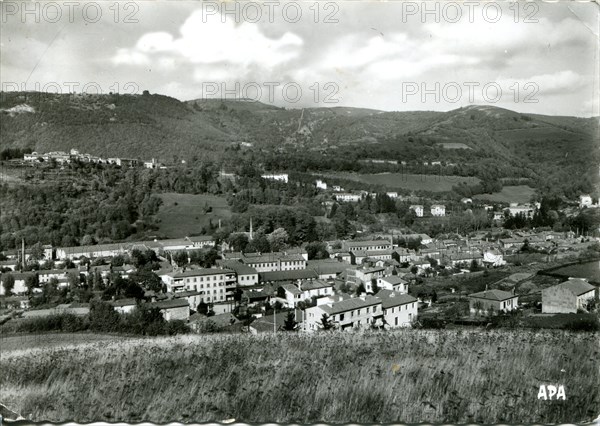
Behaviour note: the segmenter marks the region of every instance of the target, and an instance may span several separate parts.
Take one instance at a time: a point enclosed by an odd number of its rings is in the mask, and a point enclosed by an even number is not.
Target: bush
[[[572,321],[569,322],[564,325],[563,328],[564,329],[572,331],[585,331],[589,332],[600,331],[600,321],[597,316],[589,315],[584,316],[579,316]]]

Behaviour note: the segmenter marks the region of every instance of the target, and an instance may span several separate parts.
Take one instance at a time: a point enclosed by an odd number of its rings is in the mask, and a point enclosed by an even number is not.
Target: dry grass
[[[75,420],[81,422],[94,420],[117,421],[218,421],[230,418],[248,422],[421,422],[551,423],[578,422],[594,418],[600,411],[598,334],[579,334],[556,331],[534,332],[445,330],[441,331],[401,330],[381,333],[340,333],[311,335],[211,336],[191,336],[84,343],[66,348],[54,347],[28,354],[16,349],[2,352],[0,363],[0,401],[31,419],[56,421]],[[566,388],[567,401],[543,401],[536,399],[540,384],[562,384]]]

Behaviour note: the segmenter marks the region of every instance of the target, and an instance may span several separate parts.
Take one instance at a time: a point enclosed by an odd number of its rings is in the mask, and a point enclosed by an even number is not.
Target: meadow
[[[521,423],[580,423],[595,418],[600,411],[598,334],[544,331],[464,330],[400,330],[384,332],[299,334],[208,336],[189,335],[183,336],[79,343],[63,347],[38,345],[36,349],[24,351],[14,344],[3,350],[0,362],[0,402],[32,420],[89,422],[93,421],[211,422],[229,419],[246,422],[354,422],[359,424],[380,422]],[[564,385],[567,400],[541,400],[537,398],[540,385]]]
[[[471,177],[454,176],[435,174],[419,174],[397,173],[361,174],[356,173],[338,172],[340,173],[323,174],[323,176],[345,179],[373,185],[381,185],[391,190],[398,189],[421,190],[435,192],[444,192],[452,190],[453,186],[458,185],[463,182],[469,185],[474,185],[480,182],[479,178]]]
[[[225,220],[231,217],[231,212],[225,198],[217,196],[205,194],[191,194],[163,193],[157,195],[163,202],[159,209],[157,216],[159,220],[157,233],[164,237],[173,238],[178,238],[187,236],[200,234],[203,227],[208,227],[211,221],[217,227],[219,219]],[[211,211],[206,211],[205,207],[210,207]]]
[[[530,197],[536,193],[534,189],[526,185],[518,185],[514,186],[504,186],[500,192],[489,194],[479,194],[474,196],[473,198],[495,202],[512,203],[510,202],[526,203],[530,202]]]

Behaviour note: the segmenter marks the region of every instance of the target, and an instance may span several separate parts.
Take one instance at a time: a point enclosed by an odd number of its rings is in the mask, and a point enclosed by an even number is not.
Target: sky
[[[5,1],[1,4],[0,75],[3,90],[38,90],[58,92],[140,93],[144,90],[186,100],[202,98],[251,99],[290,108],[347,106],[393,111],[424,110],[446,111],[472,104],[493,105],[521,112],[556,115],[599,116],[599,5],[592,3],[560,2],[556,3],[404,2],[328,2],[186,2],[26,3]]]

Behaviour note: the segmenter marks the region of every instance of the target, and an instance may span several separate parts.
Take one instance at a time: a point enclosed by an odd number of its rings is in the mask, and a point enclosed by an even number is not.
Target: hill
[[[583,423],[597,416],[600,402],[597,364],[597,334],[557,332],[454,330],[398,330],[378,333],[319,333],[315,335],[284,333],[263,335],[185,336],[162,338],[100,340],[70,344],[67,334],[64,347],[45,345],[42,341],[29,351],[10,342],[20,336],[2,338],[7,347],[0,360],[0,400],[10,408],[31,420],[46,421],[171,422],[219,422],[229,419],[250,423],[268,421],[282,423],[508,423]],[[541,400],[537,397],[540,385],[564,385],[567,401]]]
[[[74,148],[94,155],[150,158],[155,157],[167,162],[194,157],[219,159],[228,147],[237,147],[243,141],[271,168],[325,169],[348,170],[359,158],[388,158],[420,165],[423,160],[457,164],[456,168],[442,173],[477,177],[484,180],[527,178],[533,180],[533,185],[551,191],[552,187],[570,182],[570,192],[591,192],[597,182],[598,146],[598,118],[557,117],[520,113],[492,106],[470,106],[446,112],[390,112],[348,107],[290,109],[244,100],[193,100],[184,102],[165,96],[146,93],[142,95],[63,95],[28,92],[2,92],[0,99],[1,122],[0,127],[4,148],[28,148],[41,152]],[[350,163],[341,165],[322,155]],[[295,159],[307,155],[313,157],[306,161]],[[288,157],[279,161],[276,157],[281,154]],[[576,174],[580,180],[572,182]]]

